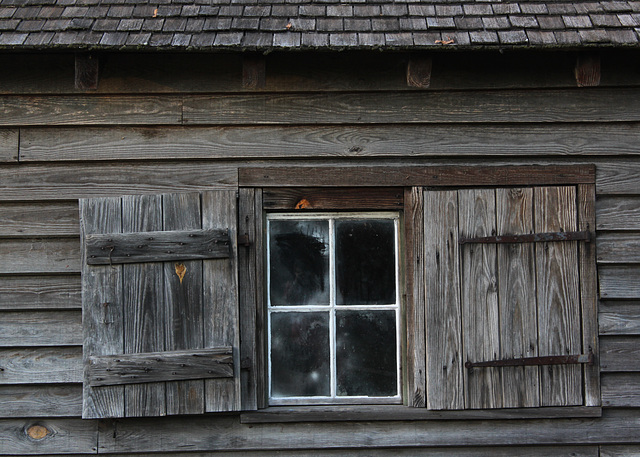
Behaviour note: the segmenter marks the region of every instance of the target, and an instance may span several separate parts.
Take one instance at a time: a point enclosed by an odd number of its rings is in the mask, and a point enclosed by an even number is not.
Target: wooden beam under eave
[[[583,54],[578,56],[575,69],[575,75],[578,88],[579,87],[595,87],[600,85],[601,75],[601,65],[600,56],[596,54]]]
[[[248,55],[243,57],[243,65],[242,84],[243,88],[251,90],[264,89],[266,86],[266,60],[264,56]]]
[[[411,57],[407,64],[407,70],[406,74],[407,84],[410,87],[422,88],[423,89],[429,88],[431,80],[432,62],[432,58],[420,57]]]
[[[99,78],[99,59],[97,55],[90,53],[76,53],[75,58],[75,88],[78,90],[97,90]]]

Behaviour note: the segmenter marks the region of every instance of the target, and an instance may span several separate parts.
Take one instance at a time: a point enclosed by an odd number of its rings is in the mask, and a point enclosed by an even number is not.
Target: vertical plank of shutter
[[[258,281],[256,271],[256,242],[255,193],[254,189],[241,188],[239,192],[238,207],[239,214],[238,221],[238,233],[249,235],[250,246],[239,247],[238,258],[238,282],[244,286],[238,289],[241,329],[240,358],[242,362],[241,373],[241,382],[242,410],[257,410],[257,387],[259,374],[256,370],[258,355],[255,336],[256,332],[256,318],[258,302],[255,287]]]
[[[499,318],[497,284],[497,251],[495,245],[470,244],[461,247],[462,270],[462,301],[464,361],[496,360],[500,352]],[[458,191],[459,202],[460,234],[464,237],[476,237],[489,236],[496,233],[495,191],[488,189],[470,189]],[[502,385],[500,368],[484,368],[465,371],[465,401],[468,408],[502,408]]]
[[[205,380],[205,408],[206,412],[235,411],[240,409],[239,320],[237,285],[237,207],[235,191],[213,191],[202,193],[203,229],[225,228],[229,229],[231,256],[227,259],[217,259],[203,261],[203,284],[205,309],[206,313],[204,322],[205,336],[205,347],[230,346],[234,347],[234,378]]]
[[[539,352],[540,356],[574,354],[581,350],[579,288],[577,242],[536,243],[536,273],[538,309]],[[534,202],[535,232],[576,231],[576,196],[575,187],[543,187],[535,189]],[[582,403],[581,366],[574,365],[541,366],[541,406],[577,405]]]
[[[125,333],[125,353],[164,351],[164,320],[165,322],[163,299],[163,267],[161,263],[142,263],[123,265]],[[126,196],[122,198],[123,210],[123,232],[141,232],[162,230],[162,213],[161,196]],[[125,386],[125,413],[127,417],[152,416],[166,415],[165,382]]]
[[[582,311],[582,321],[583,351],[587,352],[590,346],[597,358],[599,353],[598,336],[597,282],[596,259],[596,242],[578,243],[579,253],[580,277],[580,292]],[[577,187],[578,195],[578,230],[583,231],[587,229],[595,240],[595,184],[584,184]],[[585,406],[600,406],[601,402],[599,364],[597,359],[593,365],[584,365],[585,375]]]
[[[404,397],[407,401],[408,406],[417,407],[425,407],[426,384],[425,311],[423,256],[424,248],[424,204],[423,191],[421,187],[405,188],[404,195],[404,207],[405,255],[405,265],[407,340],[406,352],[407,356],[406,370],[407,388]]]
[[[266,252],[264,245],[265,236],[264,233],[263,198],[263,193],[262,189],[256,189],[254,205],[255,228],[256,276],[257,280],[255,286],[257,301],[255,338],[258,356],[256,360],[257,385],[256,390],[258,396],[257,403],[257,408],[264,408],[268,406],[266,372],[266,362],[265,358],[266,350],[265,346],[266,338],[266,303],[263,301],[266,294],[264,289],[266,281],[265,264],[265,256],[262,254]]]
[[[458,214],[457,191],[425,191],[424,196],[424,236],[426,241],[424,255],[425,307],[427,386],[427,408],[432,409],[464,409],[463,382],[460,289],[458,238]]]
[[[204,343],[203,328],[202,261],[164,262],[164,278],[165,330],[165,351],[202,348]],[[164,231],[201,229],[200,195],[196,193],[164,194],[162,199]],[[199,414],[204,412],[204,380],[191,380],[176,382],[166,382],[167,414]],[[183,265],[186,270],[181,281],[176,272],[176,265]]]
[[[534,248],[532,243],[497,244],[498,266],[498,291],[500,330],[500,359],[538,356]],[[533,209],[533,189],[529,188],[496,189],[497,234],[525,234],[534,232]],[[503,367],[502,372],[503,394],[503,407],[529,407],[540,406],[538,367]]]
[[[122,283],[122,265],[88,266],[82,248],[82,305],[84,341],[83,346],[83,355],[85,367],[85,376],[83,390],[83,418],[124,417],[124,386],[114,386],[94,388],[88,387],[86,366],[89,356],[120,354],[124,352],[123,334]],[[88,200],[80,200],[80,217],[82,245],[87,234],[106,233],[121,233],[121,202],[119,198],[100,198]]]

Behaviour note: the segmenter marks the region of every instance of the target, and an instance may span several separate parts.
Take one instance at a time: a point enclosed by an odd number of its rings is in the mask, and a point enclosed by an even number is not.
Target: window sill
[[[569,407],[556,407],[522,408],[486,410],[434,411],[397,405],[378,406],[374,405],[342,406],[270,407],[262,410],[242,413],[240,417],[242,423],[271,423],[306,422],[363,421],[403,421],[444,420],[496,420],[566,418],[601,417],[602,413],[602,407],[587,407],[583,406]]]

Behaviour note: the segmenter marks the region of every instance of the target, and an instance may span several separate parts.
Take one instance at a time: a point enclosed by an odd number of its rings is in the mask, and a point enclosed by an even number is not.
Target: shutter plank
[[[500,319],[500,359],[527,357],[538,356],[536,299],[535,292],[534,248],[532,243],[497,244],[499,274],[498,278]],[[497,234],[527,234],[534,232],[533,209],[533,189],[529,188],[496,189]],[[539,406],[539,383],[537,367],[503,367],[502,374],[504,407],[530,407]]]
[[[124,353],[156,352],[164,350],[164,323],[165,319],[163,301],[163,268],[161,263],[146,263],[123,265],[124,291],[125,338]],[[157,231],[162,229],[162,217],[161,196],[124,196],[123,201],[123,232]],[[156,416],[165,415],[165,383],[151,383],[125,386],[126,399],[125,412],[127,417]]]
[[[202,262],[196,260],[186,261],[164,262],[165,331],[165,349],[169,351],[204,348],[203,328]],[[201,203],[199,194],[167,194],[162,197],[164,230],[193,230],[201,228]],[[193,380],[195,381],[167,382],[166,390],[167,414],[199,414],[204,412],[204,380]],[[184,275],[181,280],[178,274],[180,264],[184,267]]]
[[[88,266],[83,258],[82,267],[82,296],[83,318],[83,358],[86,367],[89,355],[101,355],[120,354],[124,352],[123,331],[123,314],[122,301],[123,295],[122,266]],[[88,234],[109,232],[110,233],[121,232],[122,216],[121,200],[117,198],[102,198],[89,200],[80,200],[80,214],[81,234],[83,241]],[[83,418],[122,417],[124,414],[124,390],[122,386],[94,388],[89,387],[86,368],[83,388]]]
[[[205,310],[204,328],[205,334],[205,347],[233,346],[234,355],[234,377],[205,381],[205,408],[206,412],[229,411],[236,411],[240,409],[240,402],[239,319],[237,285],[237,207],[235,191],[212,191],[202,193],[203,229],[213,229],[228,228],[232,253],[229,259],[203,260],[203,283]]]
[[[463,336],[464,346],[463,357],[465,361],[480,361],[497,359],[500,352],[499,317],[497,282],[497,258],[495,245],[468,245],[461,247],[462,295]],[[495,203],[495,191],[486,189],[458,190],[460,235],[466,238],[488,236],[496,234]],[[502,406],[502,385],[500,368],[478,368],[471,370],[465,369],[465,402],[468,408],[498,408]]]
[[[577,241],[557,243],[538,243],[535,248],[536,256],[536,274],[538,309],[539,356],[576,354],[582,351],[580,337],[580,310]],[[534,212],[536,232],[571,231],[576,230],[576,194],[575,187],[544,187],[535,189]],[[561,406],[582,404],[581,365],[557,365],[540,367],[541,381],[542,406]]]
[[[461,327],[460,286],[458,242],[458,214],[457,191],[426,191],[424,197],[425,228],[424,232],[425,242],[424,268],[425,276],[425,315],[426,327],[427,405],[428,409],[464,409]]]

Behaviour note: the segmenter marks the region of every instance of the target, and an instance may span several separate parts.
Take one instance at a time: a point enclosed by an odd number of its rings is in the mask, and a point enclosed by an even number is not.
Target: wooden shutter
[[[583,266],[594,261],[592,248],[584,250],[585,241],[566,241],[495,243],[464,242],[460,239],[496,236],[586,230],[590,225],[579,219],[581,197],[587,186],[469,189],[438,191],[427,190],[424,194],[424,251],[427,407],[431,409],[464,409],[586,405],[594,405],[593,370],[578,364],[465,368],[465,363],[529,357],[574,355],[597,351],[594,333],[595,303],[591,285],[581,286],[581,271],[590,271]],[[588,275],[583,281],[593,281],[593,275]],[[594,320],[586,324],[581,319]]]
[[[83,418],[154,416],[240,410],[239,317],[237,285],[236,196],[234,191],[211,191],[198,194],[175,194],[87,199],[80,202],[83,261],[82,277],[84,344],[84,377]]]

